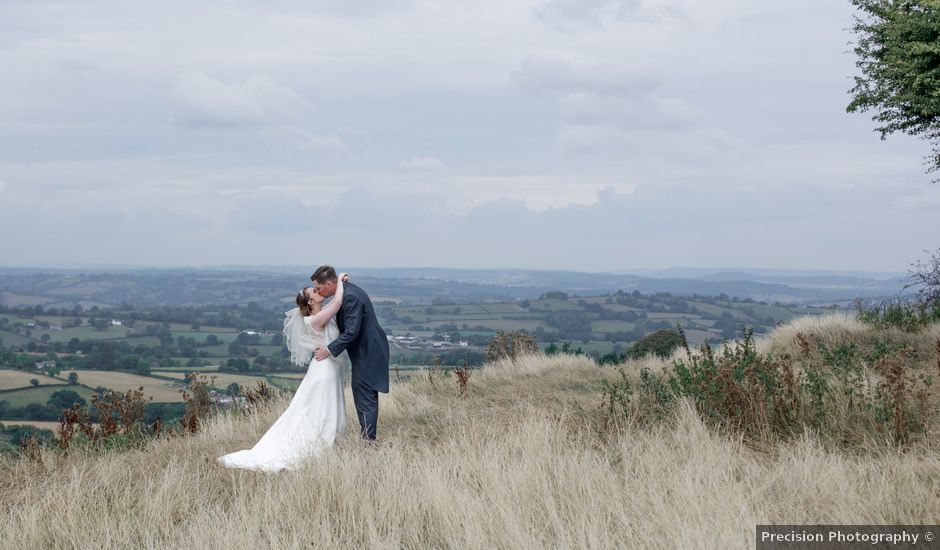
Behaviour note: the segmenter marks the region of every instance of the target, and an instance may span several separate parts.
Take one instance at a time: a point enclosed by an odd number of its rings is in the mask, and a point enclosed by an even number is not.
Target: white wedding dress
[[[321,362],[311,357],[308,370],[286,410],[251,449],[243,450],[219,457],[218,461],[227,467],[276,472],[285,469],[297,469],[305,459],[317,456],[333,444],[336,437],[346,430],[346,417],[343,384],[343,361],[330,356]],[[324,346],[340,335],[335,319],[331,318],[321,332],[310,326],[310,317],[304,317],[303,321],[315,344]]]

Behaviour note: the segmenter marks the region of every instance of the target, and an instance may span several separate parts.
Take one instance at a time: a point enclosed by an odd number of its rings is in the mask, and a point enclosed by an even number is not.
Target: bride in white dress
[[[285,469],[297,469],[304,459],[316,456],[332,445],[336,437],[347,429],[342,377],[343,363],[339,358],[330,357],[322,361],[316,361],[313,356],[316,346],[325,346],[340,334],[334,317],[342,304],[343,285],[339,284],[332,301],[325,307],[321,306],[324,298],[307,286],[299,292],[296,300],[298,307],[286,312],[284,324],[285,340],[294,364],[309,365],[308,370],[286,410],[253,447],[219,457],[218,461],[227,467],[276,472]],[[348,275],[341,273],[340,280],[347,281]]]

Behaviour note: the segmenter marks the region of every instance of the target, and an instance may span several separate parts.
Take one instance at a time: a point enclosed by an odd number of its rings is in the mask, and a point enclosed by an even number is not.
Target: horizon
[[[883,271],[859,269],[829,269],[762,267],[750,266],[718,266],[714,267],[679,265],[662,268],[626,268],[609,271],[596,271],[561,269],[533,269],[522,267],[484,267],[411,266],[407,265],[391,266],[345,266],[341,269],[357,269],[370,271],[417,270],[492,272],[569,273],[578,274],[626,276],[631,275],[654,278],[693,278],[680,276],[667,277],[661,274],[679,271],[698,271],[703,273],[695,275],[739,273],[755,276],[867,276],[874,279],[906,278],[910,273],[906,271]],[[76,271],[86,270],[95,272],[150,270],[156,271],[217,270],[240,271],[262,271],[266,269],[279,270],[304,270],[315,269],[315,266],[306,266],[298,264],[249,264],[159,265],[101,264],[89,263],[70,265],[22,265],[0,264],[0,271],[6,269],[30,272],[31,270]]]

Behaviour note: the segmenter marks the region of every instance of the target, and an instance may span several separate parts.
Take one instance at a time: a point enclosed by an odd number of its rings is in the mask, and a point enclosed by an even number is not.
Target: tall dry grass
[[[590,548],[752,548],[756,523],[932,523],[940,517],[940,456],[930,448],[852,455],[829,451],[807,437],[760,454],[736,439],[707,430],[688,403],[681,403],[670,421],[647,429],[624,424],[604,433],[599,427],[601,384],[617,375],[582,358],[553,356],[499,362],[471,375],[466,397],[459,397],[454,378],[431,372],[397,385],[381,400],[380,445],[371,449],[348,436],[322,458],[308,462],[301,470],[274,475],[224,469],[215,462],[216,456],[253,444],[287,405],[284,400],[249,415],[232,412],[214,416],[197,435],[153,441],[144,449],[94,455],[43,451],[37,459],[0,463],[0,548],[419,548],[432,547],[499,548],[585,547]],[[351,399],[346,399],[353,424]]]

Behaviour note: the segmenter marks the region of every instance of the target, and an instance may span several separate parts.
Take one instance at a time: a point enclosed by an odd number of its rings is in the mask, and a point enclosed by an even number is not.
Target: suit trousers
[[[378,412],[378,392],[362,381],[352,383],[352,390],[355,406],[361,429],[361,434],[364,440],[374,441],[376,439]]]

